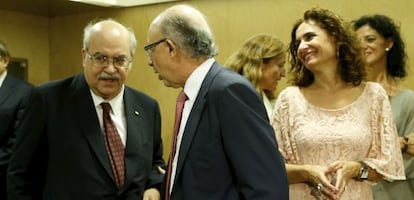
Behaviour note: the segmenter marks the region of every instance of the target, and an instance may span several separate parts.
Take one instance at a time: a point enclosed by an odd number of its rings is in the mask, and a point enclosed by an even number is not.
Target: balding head
[[[86,50],[90,49],[89,48],[89,44],[92,36],[104,37],[111,36],[115,36],[126,35],[128,39],[130,50],[130,56],[133,57],[136,47],[136,40],[134,32],[129,28],[112,19],[100,19],[90,22],[84,29],[83,48]],[[112,34],[107,34],[110,33]]]
[[[113,98],[121,92],[130,70],[132,67],[132,61],[136,43],[134,33],[123,25],[111,19],[107,19],[103,20],[90,22],[84,29],[84,46],[82,50],[82,55],[85,79],[92,91],[97,95],[105,99],[109,100]]]
[[[178,5],[169,8],[156,17],[151,24],[150,29],[153,33],[155,31],[160,33],[163,37],[171,40],[181,49],[193,58],[209,58],[215,56],[217,52],[214,42],[212,32],[204,15],[196,9],[187,5]]]

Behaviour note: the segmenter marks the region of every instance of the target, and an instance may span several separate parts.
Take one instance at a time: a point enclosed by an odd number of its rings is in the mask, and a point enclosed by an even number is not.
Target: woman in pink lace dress
[[[280,150],[285,159],[290,185],[290,199],[297,200],[331,199],[352,200],[368,200],[372,199],[371,183],[382,179],[393,180],[401,180],[405,178],[401,152],[389,101],[386,93],[379,84],[371,82],[364,82],[364,63],[359,42],[351,27],[336,14],[328,10],[318,8],[314,8],[305,12],[304,17],[295,24],[291,33],[290,56],[292,79],[293,86],[287,88],[281,92],[277,100],[272,121]]]

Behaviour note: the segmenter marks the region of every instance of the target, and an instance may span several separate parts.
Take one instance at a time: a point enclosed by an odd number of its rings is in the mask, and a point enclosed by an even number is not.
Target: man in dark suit
[[[262,101],[252,85],[247,80],[235,73],[221,67],[214,59],[216,51],[211,31],[204,17],[198,10],[186,5],[178,5],[167,9],[154,19],[149,28],[147,41],[148,45],[144,47],[149,57],[149,64],[159,76],[166,86],[178,88],[182,87],[187,99],[184,104],[177,139],[173,143],[173,150],[170,159],[163,191],[161,196],[167,200],[263,200],[288,199],[288,182],[283,160],[279,154],[274,132],[270,124]]]
[[[10,60],[10,55],[5,43],[0,41],[0,200],[7,200],[6,179],[7,181],[7,169],[11,153],[15,140],[15,136],[14,132],[22,117],[26,104],[27,95],[29,94],[33,87],[32,85],[22,80],[14,78],[7,73],[7,67]]]
[[[112,19],[106,19],[89,23],[85,28],[82,53],[84,72],[69,78],[50,82],[36,88],[31,97],[27,112],[17,133],[16,145],[12,155],[8,172],[8,195],[11,200],[36,199],[75,200],[116,200],[159,199],[159,190],[164,176],[157,171],[158,167],[164,165],[162,158],[162,146],[160,130],[160,115],[158,103],[147,95],[124,85],[129,72],[136,45],[134,33],[129,29]]]

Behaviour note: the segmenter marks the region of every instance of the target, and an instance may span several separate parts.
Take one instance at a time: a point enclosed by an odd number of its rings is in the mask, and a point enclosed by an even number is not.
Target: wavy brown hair
[[[365,78],[364,60],[362,52],[362,48],[356,34],[351,25],[351,24],[343,20],[340,16],[329,10],[320,8],[312,8],[304,13],[303,18],[298,20],[294,25],[291,34],[291,41],[289,47],[290,56],[289,57],[289,61],[291,65],[290,73],[293,75],[291,80],[294,86],[306,87],[313,83],[314,79],[313,73],[305,67],[298,57],[297,52],[299,46],[299,42],[296,38],[296,31],[301,24],[311,21],[313,22],[322,29],[336,41],[340,77],[347,83],[351,83],[356,86],[360,84]]]
[[[283,58],[286,54],[286,48],[283,42],[276,37],[272,35],[268,34],[259,34],[250,38],[244,42],[242,46],[227,59],[224,65],[232,69],[247,78],[251,82],[259,93],[259,85],[263,77],[261,67],[261,63],[268,63],[272,58],[279,57]],[[274,99],[274,91],[264,91],[266,95],[269,99]]]

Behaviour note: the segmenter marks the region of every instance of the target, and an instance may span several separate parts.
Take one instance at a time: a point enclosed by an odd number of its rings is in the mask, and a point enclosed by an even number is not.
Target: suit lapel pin
[[[139,112],[135,110],[134,113],[137,117],[139,114]]]

